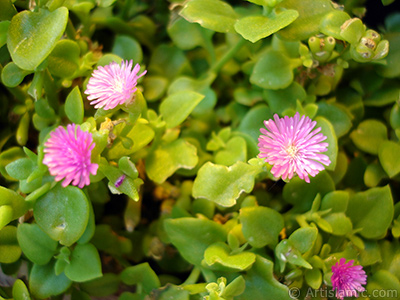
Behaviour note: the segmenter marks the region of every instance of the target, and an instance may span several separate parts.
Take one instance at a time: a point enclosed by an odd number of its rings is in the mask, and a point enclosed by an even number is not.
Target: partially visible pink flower
[[[282,177],[282,179],[291,179],[296,174],[308,183],[310,182],[309,175],[313,177],[325,168],[322,164],[327,166],[331,163],[328,156],[320,153],[327,151],[328,143],[320,143],[327,138],[320,132],[321,128],[314,129],[316,122],[305,116],[300,117],[298,112],[294,117],[289,117],[279,118],[276,113],[273,120],[264,121],[264,125],[268,130],[261,128],[261,133],[258,146],[260,151],[259,158],[265,158],[265,161],[272,165],[271,173],[277,178]]]
[[[84,93],[88,95],[88,99],[91,105],[95,105],[95,109],[102,108],[106,110],[112,109],[121,104],[128,103],[133,97],[134,92],[138,89],[136,87],[138,78],[146,74],[146,69],[142,74],[137,75],[140,69],[139,64],[136,64],[132,71],[133,62],[132,60],[128,61],[122,61],[120,65],[115,62],[112,62],[104,67],[100,66],[95,70],[93,71],[92,76],[89,80],[86,91]]]
[[[333,273],[331,279],[333,290],[336,290],[336,296],[338,299],[342,299],[345,297],[358,297],[358,292],[362,292],[366,289],[362,285],[366,285],[367,276],[361,265],[353,266],[354,260],[350,260],[347,264],[345,258],[341,258],[339,262],[332,266],[332,271]]]
[[[71,183],[80,188],[90,184],[90,174],[96,175],[99,164],[91,163],[91,152],[96,144],[93,141],[91,133],[82,131],[82,129],[74,124],[69,124],[66,129],[61,126],[57,127],[54,131],[50,133],[50,137],[45,143],[43,164],[48,166],[50,174],[55,177],[56,182],[64,179],[61,186],[65,187]]]

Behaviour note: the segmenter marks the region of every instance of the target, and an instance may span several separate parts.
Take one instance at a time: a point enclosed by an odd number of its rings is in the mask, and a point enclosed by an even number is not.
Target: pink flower
[[[359,297],[357,292],[362,292],[366,289],[361,286],[366,284],[367,276],[361,265],[353,266],[354,260],[350,260],[347,264],[345,258],[341,258],[339,262],[332,266],[332,270],[333,274],[331,279],[333,290],[336,290],[336,296],[338,299],[342,299],[345,297]]]
[[[268,130],[261,128],[261,133],[258,146],[260,151],[259,158],[265,158],[265,161],[272,165],[271,173],[277,178],[282,177],[282,179],[291,179],[295,173],[302,179],[309,183],[310,181],[308,175],[314,176],[324,169],[323,164],[327,166],[331,163],[328,156],[320,153],[327,151],[328,143],[320,143],[327,138],[320,132],[321,128],[314,129],[316,122],[305,116],[300,117],[298,112],[294,117],[289,117],[279,118],[277,114],[274,115],[274,120],[263,121]]]
[[[61,186],[65,187],[71,183],[80,188],[90,184],[90,174],[96,175],[99,164],[91,163],[91,152],[95,145],[93,142],[92,135],[88,132],[82,131],[80,127],[73,124],[69,124],[66,130],[64,127],[60,126],[50,133],[50,137],[45,144],[43,164],[48,166],[50,174],[55,177],[56,182],[64,179]]]
[[[137,89],[136,87],[138,78],[146,74],[145,70],[141,75],[137,75],[140,69],[139,64],[136,64],[132,71],[133,60],[129,61],[123,61],[120,65],[115,62],[112,62],[104,67],[99,66],[97,70],[94,70],[92,76],[89,80],[86,91],[84,93],[88,95],[88,99],[91,105],[95,105],[95,109],[102,108],[105,110],[113,109],[118,105],[130,102],[132,100],[134,93]]]

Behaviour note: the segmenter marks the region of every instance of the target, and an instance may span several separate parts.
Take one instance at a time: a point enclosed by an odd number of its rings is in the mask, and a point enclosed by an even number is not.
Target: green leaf
[[[79,45],[75,41],[69,40],[64,39],[57,42],[53,50],[50,54],[48,58],[48,68],[51,74],[55,76],[63,78],[67,78],[72,77],[77,70],[79,66],[80,50]]]
[[[341,26],[341,30],[340,34],[342,38],[343,39],[351,44],[353,44],[358,43],[362,36],[364,35],[365,31],[365,26],[359,18],[353,18],[348,20]]]
[[[167,88],[168,83],[168,79],[164,77],[160,76],[153,76],[149,75],[149,76],[146,75],[143,80],[142,84],[144,89],[144,96],[147,101],[151,102],[159,100],[164,94]]]
[[[82,190],[76,187],[68,186],[64,189],[61,185],[57,185],[45,195],[39,198],[36,202],[33,210],[36,222],[46,234],[47,234],[53,239],[60,242],[62,245],[69,246],[76,242],[81,237],[85,230],[89,219],[89,202]]]
[[[123,282],[128,285],[141,284],[141,285],[145,294],[150,294],[152,290],[159,288],[161,286],[160,281],[156,273],[152,269],[148,263],[143,263],[134,266],[128,267],[120,274],[120,277]]]
[[[192,169],[198,164],[197,148],[191,144],[182,139],[178,139],[170,143],[166,143],[162,144],[151,152],[146,159],[146,169],[148,177],[156,183],[162,183],[177,170],[181,168],[186,169]]]
[[[350,198],[348,207],[346,214],[352,221],[354,229],[361,229],[360,234],[367,239],[378,239],[386,234],[387,230],[392,222],[394,210],[393,205],[393,200],[389,185],[384,186],[386,187],[372,188],[364,192],[359,192]],[[379,218],[375,217],[379,215]]]
[[[186,72],[189,67],[189,62],[182,50],[174,46],[163,44],[155,49],[151,57],[150,63],[148,69],[148,73],[155,75],[159,75],[169,79],[170,80],[181,74]]]
[[[0,186],[0,209],[2,209],[0,213],[0,229],[9,223],[9,222],[18,218],[25,214],[29,207],[22,196],[10,189]],[[4,211],[3,207],[7,208]]]
[[[362,122],[358,125],[357,129],[353,131],[350,135],[350,137],[355,145],[361,150],[368,153],[373,154],[378,154],[381,143],[387,140],[387,129],[384,123],[377,120],[369,119]]]
[[[253,189],[255,177],[259,171],[259,168],[240,161],[229,167],[218,165],[208,162],[201,167],[194,182],[192,194],[196,198],[204,198],[214,202],[219,205],[227,207],[230,207],[236,204],[236,201],[242,192],[246,192],[249,193]]]
[[[141,45],[133,38],[131,36],[123,35],[116,35],[113,46],[112,50],[112,54],[113,53],[126,60],[133,60],[133,65],[142,62],[143,56]]]
[[[381,251],[379,248],[379,245],[377,241],[365,240],[363,241],[364,245],[364,248],[360,256],[359,261],[361,265],[366,266],[371,265],[382,262],[382,258]]]
[[[284,225],[284,221],[282,215],[272,209],[268,207],[259,207],[245,207],[240,210],[240,221],[242,224],[242,230],[244,236],[251,246],[258,248],[261,248],[267,245],[274,246],[278,243],[279,232],[283,229]]]
[[[21,249],[18,243],[17,238],[17,228],[14,226],[7,226],[0,230],[0,263],[4,263],[7,264],[12,263],[16,261],[20,258],[21,254]]]
[[[48,119],[54,119],[55,117],[55,113],[54,109],[50,106],[48,101],[46,98],[42,98],[37,100],[36,100],[34,104],[37,115],[43,118]]]
[[[50,13],[45,9],[41,9],[37,12],[33,12],[26,10],[19,13],[12,18],[9,30],[7,45],[12,58],[18,67],[25,70],[32,71],[42,63],[55,47],[56,43],[61,37],[66,27],[68,19],[68,9],[65,7],[61,7]]]
[[[332,191],[334,192],[327,193],[323,198],[321,202],[321,207],[320,209],[321,211],[330,209],[332,213],[339,212],[344,212],[347,210],[349,198],[349,192],[345,191]]]
[[[326,14],[321,20],[320,27],[320,31],[326,35],[331,36],[337,39],[341,40],[342,36],[340,34],[342,24],[351,18],[350,17],[346,12],[339,10],[335,10]]]
[[[331,162],[329,166],[325,166],[326,171],[327,170],[335,170],[336,166],[337,159],[338,153],[338,140],[335,133],[335,130],[331,123],[326,119],[320,116],[319,116],[314,119],[317,123],[316,127],[315,128],[321,127],[321,133],[322,133],[328,138],[323,142],[328,143],[328,148],[327,152],[322,153],[328,156]]]
[[[118,275],[111,273],[106,273],[101,277],[90,281],[84,282],[79,285],[82,290],[85,291],[92,296],[97,297],[103,297],[111,295],[116,294],[119,288],[121,281]]]
[[[31,224],[25,223],[18,226],[17,234],[18,242],[25,256],[31,261],[36,264],[41,265],[47,264],[55,254],[58,243],[52,239],[45,233],[43,232],[37,224]]]
[[[299,15],[296,10],[285,10],[277,14],[271,15],[269,17],[263,16],[250,16],[240,19],[236,22],[234,27],[237,32],[242,35],[244,39],[250,40],[253,44],[261,39],[267,37],[292,23]]]
[[[17,279],[14,284],[12,290],[13,299],[18,300],[31,300],[31,298],[28,290],[25,284],[21,279]]]
[[[280,115],[286,110],[291,108],[292,109],[296,109],[297,105],[297,101],[303,101],[307,95],[305,90],[300,84],[296,82],[292,82],[287,88],[275,90],[270,90],[268,89],[264,90],[264,98],[268,104],[271,111]]]
[[[178,250],[182,257],[190,263],[195,265],[200,266],[203,259],[204,253],[209,246],[217,242],[225,242],[227,234],[224,228],[220,224],[206,219],[184,218],[180,218],[178,219],[168,219],[164,221],[164,228],[171,242]]]
[[[270,109],[264,104],[262,104],[253,107],[248,111],[240,123],[238,130],[242,132],[247,134],[252,137],[254,141],[258,141],[258,138],[260,134],[260,128],[264,127],[263,122],[273,117]],[[257,155],[258,153],[258,147],[257,149]]]
[[[290,235],[288,239],[293,245],[293,246],[297,249],[303,254],[312,249],[317,238],[318,233],[318,229],[314,227],[303,227],[305,228],[300,228],[295,231]]]
[[[329,214],[330,215],[324,217],[324,220],[328,222],[332,229],[332,233],[333,235],[342,236],[349,234],[352,230],[352,223],[350,219],[342,212],[337,212],[339,213],[335,213]]]
[[[308,269],[312,269],[313,268],[302,256],[299,250],[295,248],[291,242],[292,241],[290,241],[286,239],[284,240],[283,240],[276,246],[275,251],[275,256],[279,265],[280,265],[280,272],[284,271],[287,263],[293,264],[294,265],[303,267]]]
[[[1,1],[1,5],[2,9],[0,11],[0,19],[1,21],[6,20],[11,20],[12,17],[16,14],[17,14],[17,11],[11,0],[3,0]]]
[[[400,173],[400,160],[399,156],[400,150],[400,146],[398,143],[391,141],[384,141],[380,144],[378,152],[379,160],[384,170],[389,176],[391,179],[395,176]]]
[[[333,6],[330,0],[321,0],[317,1],[311,0],[304,0],[300,1],[294,0],[285,0],[276,6],[276,8],[283,8],[292,10],[296,10],[299,14],[299,17],[292,23],[288,26],[278,32],[284,39],[293,40],[303,40],[307,39],[312,36],[319,33],[319,24],[326,14],[334,10]]]
[[[350,118],[348,113],[346,107],[335,104],[331,104],[321,100],[318,104],[318,116],[321,116],[327,119],[332,125],[334,127],[337,138],[339,138],[343,136],[349,131],[352,126],[351,118]]]
[[[78,282],[82,282],[91,280],[102,276],[100,257],[96,248],[92,244],[89,243],[85,244],[77,244],[72,252],[70,259],[70,263],[65,268],[64,272],[67,277],[73,281]]]
[[[307,283],[311,288],[315,289],[319,289],[322,283],[322,275],[320,270],[318,269],[313,269],[311,270],[305,270],[304,276]]]
[[[372,300],[379,300],[383,299],[388,300],[397,300],[400,292],[400,282],[398,278],[387,270],[377,270],[372,276],[368,277],[368,282],[366,288],[366,293],[377,296],[369,298]],[[383,297],[380,295],[386,295]]]
[[[394,130],[400,128],[400,106],[396,103],[395,103],[392,108],[390,115],[390,124]]]
[[[293,73],[289,58],[285,56],[281,53],[273,50],[269,50],[263,54],[256,63],[250,78],[251,83],[265,89],[273,89],[273,90],[286,88],[292,83],[293,79]]]
[[[21,158],[7,165],[6,168],[7,173],[12,177],[19,180],[23,180],[28,178],[31,173],[32,173],[36,166],[35,162],[28,158]]]
[[[8,21],[1,21],[0,24],[0,48],[4,46],[6,44],[7,38],[8,29],[10,22]]]
[[[205,96],[190,90],[185,91],[180,91],[170,95],[161,103],[160,108],[160,113],[163,117],[167,125],[167,128],[172,128],[177,126],[183,122],[200,102]]]
[[[139,191],[140,185],[144,182],[140,178],[122,177],[122,181],[119,187],[116,186],[117,181],[121,180],[121,176],[125,175],[121,170],[109,164],[106,159],[102,158],[99,165],[99,170],[106,176],[109,181],[108,186],[110,190],[113,194],[119,194],[124,193],[130,198],[135,201],[139,201],[138,189]]]
[[[180,76],[169,85],[168,90],[168,95],[174,94],[180,91],[185,91],[190,90],[198,93],[204,96],[204,97],[197,106],[193,109],[192,114],[194,116],[200,116],[205,114],[209,112],[215,105],[217,101],[217,97],[215,91],[210,88],[210,84],[209,79],[201,80],[197,80],[190,77],[184,76]]]
[[[19,85],[23,80],[25,76],[31,73],[30,71],[26,71],[20,68],[13,62],[9,62],[3,69],[1,73],[1,79],[3,84],[8,87],[15,87]]]
[[[179,14],[183,17],[188,21],[198,23],[203,27],[217,32],[230,32],[234,31],[234,25],[236,21],[237,17],[236,13],[233,9],[228,3],[218,0],[191,0],[186,2]]]
[[[29,280],[29,289],[31,292],[33,297],[41,299],[49,298],[51,296],[59,295],[68,289],[72,282],[62,272],[60,275],[56,276],[54,269],[54,265],[55,261],[53,261],[46,265],[38,265],[34,264],[30,273]]]
[[[84,112],[84,106],[81,94],[78,86],[76,86],[69,94],[65,102],[65,112],[67,116],[71,121],[72,122],[76,124],[80,124],[83,122]]]
[[[127,148],[123,146],[123,140],[119,138],[115,140],[112,146],[107,153],[107,157],[112,160],[120,159],[120,157],[129,155],[136,152],[141,149],[147,145],[152,141],[155,134],[153,129],[149,125],[138,123],[137,122],[130,131],[126,134],[125,138],[131,140],[133,144],[131,147]]]
[[[230,139],[226,144],[226,148],[217,152],[215,156],[215,162],[221,165],[230,166],[239,161],[245,162],[247,159],[247,145],[245,140],[238,136]]]
[[[234,298],[238,300],[261,299],[265,299],[267,295],[268,299],[291,300],[289,290],[287,286],[282,284],[275,279],[273,272],[273,262],[258,255],[256,261],[252,268],[243,276],[245,280],[246,284],[246,288],[244,292],[238,296]]]
[[[364,182],[367,187],[374,187],[378,185],[382,179],[387,178],[388,178],[387,174],[381,165],[382,163],[380,164],[376,162],[372,162],[374,163],[369,164],[366,169],[364,175]],[[387,158],[383,158],[384,161]],[[397,154],[396,156],[395,160],[397,158]]]
[[[212,270],[223,271],[243,271],[249,269],[254,262],[255,262],[256,256],[254,253],[248,252],[242,252],[237,254],[229,255],[230,249],[225,243],[216,243],[209,246],[206,250],[204,254],[204,258],[203,263],[207,264]]]
[[[209,38],[213,35],[213,31],[208,30],[202,27],[198,24],[189,22],[183,18],[178,18],[167,27],[167,31],[172,40],[180,49],[185,50],[190,50],[198,46],[205,46],[206,42],[205,38]]]
[[[323,197],[326,193],[333,191],[335,188],[334,182],[327,172],[321,172],[314,178],[310,180],[310,183],[306,183],[306,182],[297,177],[294,178],[284,186],[283,191],[283,199],[293,205],[295,205],[296,210],[303,212],[308,211],[311,207],[313,201],[318,193]]]
[[[376,71],[377,69],[378,74],[386,78],[394,78],[400,76],[400,33],[391,31],[391,32],[385,35],[385,37],[388,41],[390,45],[390,50],[386,58],[387,64],[383,65],[377,66]]]
[[[396,87],[388,87],[381,90],[379,90],[375,92],[370,96],[364,100],[364,104],[367,106],[381,107],[396,102],[394,101],[399,101],[400,97],[400,89]]]

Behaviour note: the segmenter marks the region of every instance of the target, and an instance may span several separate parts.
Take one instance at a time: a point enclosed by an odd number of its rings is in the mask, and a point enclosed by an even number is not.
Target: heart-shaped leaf
[[[278,242],[279,233],[280,233],[284,226],[283,216],[276,211],[268,207],[256,206],[252,207],[245,207],[240,210],[240,221],[242,224],[242,229],[244,237],[246,238],[250,245],[254,247],[259,248],[269,245],[275,246]]]
[[[19,13],[12,18],[9,28],[7,43],[8,49],[14,62],[22,69],[32,71],[42,63],[55,47],[56,43],[61,37],[65,30],[68,19],[68,9],[65,7],[61,7],[51,12],[45,9],[41,9],[37,12],[33,12],[26,10]]]
[[[146,160],[146,169],[150,179],[158,183],[162,183],[177,170],[181,168],[186,169],[191,169],[195,167],[198,162],[197,149],[196,147],[182,139],[178,139],[170,143],[161,145],[149,154]]]
[[[263,38],[267,37],[292,23],[299,15],[296,10],[285,10],[277,14],[272,15],[268,17],[264,16],[251,16],[245,17],[241,19],[236,22],[234,27],[237,32],[242,35],[245,39],[249,40],[254,43],[258,41]]]
[[[372,188],[364,192],[359,192],[349,198],[349,204],[345,215],[349,216],[355,229],[361,229],[360,234],[367,239],[377,239],[383,236],[387,231],[392,221],[394,212],[393,199],[389,185],[378,188]],[[375,217],[379,215],[379,218]]]
[[[259,59],[255,65],[252,73],[250,78],[250,82],[262,88],[267,89],[273,89],[273,90],[286,88],[292,83],[293,79],[293,72],[291,67],[289,58],[279,52],[273,50],[269,50],[262,55]]]
[[[51,74],[62,78],[66,78],[70,77],[75,73],[79,66],[80,49],[77,43],[73,41],[69,40],[61,40],[56,43],[55,47],[49,56],[48,61],[48,67]]]
[[[248,252],[242,252],[237,254],[231,255],[229,254],[230,250],[228,246],[224,243],[217,243],[209,246],[206,250],[204,254],[204,258],[203,262],[214,270],[223,271],[243,271],[248,269],[255,262],[256,256],[254,253]]]
[[[124,269],[120,276],[123,282],[128,285],[141,284],[144,291],[147,294],[151,293],[152,290],[160,287],[160,281],[157,275],[148,263],[143,263],[134,266],[128,267]]]
[[[218,242],[225,242],[227,233],[220,224],[206,219],[184,218],[180,218],[178,219],[169,219],[164,222],[164,226],[167,234],[171,242],[178,250],[184,259],[191,263],[200,266],[203,259],[204,253],[211,244]]]
[[[313,246],[317,238],[318,230],[317,228],[313,227],[305,227],[296,230],[288,238],[295,248],[297,249],[303,254],[310,250]]]
[[[64,272],[67,277],[72,280],[78,282],[82,282],[91,280],[102,276],[100,257],[96,248],[92,244],[89,243],[85,244],[77,244],[72,253],[70,260],[70,264],[66,265]]]
[[[37,224],[33,224],[23,223],[18,226],[17,236],[19,244],[23,252],[27,257],[31,261],[39,265],[43,265],[48,263],[54,255],[58,245],[57,241],[52,239],[44,232],[40,228]]]
[[[227,207],[232,206],[236,204],[236,200],[242,192],[249,192],[253,189],[255,177],[259,171],[259,168],[240,161],[229,167],[218,165],[208,162],[202,166],[199,170],[193,186],[193,197],[198,198],[204,198],[213,201],[217,204]]]
[[[160,108],[160,112],[163,116],[168,128],[174,127],[182,123],[189,115],[193,110],[200,102],[204,97],[204,95],[198,93],[190,90],[186,90],[184,91],[180,91],[170,95],[161,103]]]
[[[51,296],[58,295],[68,289],[72,282],[66,277],[64,272],[57,276],[55,273],[54,268],[55,261],[53,261],[46,265],[38,265],[34,264],[31,270],[29,278],[29,289],[34,297],[39,299],[43,299],[48,298]]]
[[[387,140],[387,129],[384,123],[377,120],[369,119],[364,121],[359,124],[356,130],[352,131],[350,137],[355,145],[361,150],[371,154],[378,154],[380,145],[383,141]]]
[[[266,294],[269,299],[289,300],[293,299],[290,296],[289,290],[287,286],[282,284],[274,278],[273,270],[274,266],[273,262],[257,254],[257,258],[251,269],[244,275],[244,278],[246,283],[246,287],[245,291],[241,294],[234,298],[238,300],[261,299],[266,299]]]
[[[215,156],[215,162],[218,164],[224,165],[226,166],[230,166],[239,161],[246,161],[247,157],[247,146],[246,142],[243,138],[239,137],[234,137],[228,141],[226,145],[226,149],[218,151],[216,155]]]
[[[234,24],[236,20],[237,16],[236,12],[233,9],[228,3],[218,0],[191,0],[186,2],[183,8],[180,12],[180,15],[190,22],[198,23],[203,27],[214,31],[221,32],[229,32],[233,31]]]
[[[36,201],[34,208],[34,214],[36,222],[41,228],[45,232],[53,239],[68,247],[79,239],[86,229],[89,217],[89,202],[82,190],[76,187],[68,186],[64,188],[59,184]]]

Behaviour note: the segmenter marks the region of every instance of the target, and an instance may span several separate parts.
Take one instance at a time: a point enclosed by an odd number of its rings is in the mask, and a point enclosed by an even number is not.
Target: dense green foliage
[[[0,285],[0,298],[20,300],[70,296],[74,300],[113,295],[123,300],[147,299],[278,300],[303,299],[313,291],[312,299],[327,299],[325,291],[331,291],[331,266],[343,257],[363,266],[368,276],[364,299],[398,299],[400,295],[400,155],[400,84],[400,14],[390,15],[379,33],[363,24],[365,0],[250,0],[246,1],[192,0],[147,1],[143,0],[48,0],[26,1],[0,0],[0,182],[0,265],[7,284]],[[271,166],[258,157],[257,141],[263,122],[275,115],[292,116],[297,112],[316,120],[327,140],[330,165],[307,183],[297,177],[287,182],[274,178],[270,172]],[[62,187],[43,164],[44,144],[53,128],[74,123],[92,134],[95,145],[91,160],[100,166],[90,185],[81,189],[75,186]],[[148,73],[140,79],[133,103],[110,110],[94,109],[83,93],[94,68],[130,59]],[[384,6],[394,1],[382,0]]]

